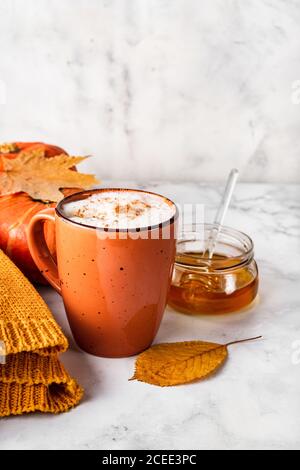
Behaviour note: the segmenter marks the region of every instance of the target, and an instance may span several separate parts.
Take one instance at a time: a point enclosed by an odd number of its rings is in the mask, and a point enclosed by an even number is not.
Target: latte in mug
[[[178,212],[175,204],[164,196],[140,190],[110,188],[85,191],[64,198],[57,207],[44,210],[33,216],[28,229],[29,248],[34,260],[44,276],[63,297],[64,304],[73,335],[78,345],[84,350],[94,355],[108,357],[122,357],[137,354],[150,346],[158,330],[166,304],[170,285],[176,249],[176,228]],[[43,227],[45,221],[55,223],[57,264],[47,248]],[[106,235],[106,231],[112,231],[113,238],[108,236],[100,237],[99,233]],[[126,236],[129,233],[134,235],[136,230],[141,237]]]
[[[171,219],[175,214],[175,209],[174,204],[167,199],[156,194],[133,190],[126,190],[124,191],[120,190],[115,191],[108,190],[95,193],[84,199],[80,199],[76,201],[72,201],[63,205],[63,214],[69,219],[75,222],[92,227],[118,229],[124,230],[128,229],[130,230],[145,227],[155,226],[163,223]]]

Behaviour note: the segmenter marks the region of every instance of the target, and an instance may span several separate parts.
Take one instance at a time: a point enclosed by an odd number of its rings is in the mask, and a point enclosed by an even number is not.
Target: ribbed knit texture
[[[38,411],[42,412],[57,413],[69,410],[80,401],[83,391],[74,379],[70,377],[58,358],[58,354],[67,350],[68,342],[44,301],[32,285],[6,255],[0,249],[0,340],[4,342],[6,353],[5,364],[0,364],[0,417]]]

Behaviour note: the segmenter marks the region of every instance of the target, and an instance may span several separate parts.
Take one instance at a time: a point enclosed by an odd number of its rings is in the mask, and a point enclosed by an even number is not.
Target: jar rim
[[[191,263],[187,262],[183,263],[176,260],[174,264],[192,268],[197,270],[210,267],[210,273],[212,270],[218,272],[223,271],[227,272],[238,268],[252,260],[254,255],[254,244],[252,238],[244,232],[228,226],[222,226],[219,228],[218,224],[208,223],[203,223],[199,224],[195,224],[185,225],[177,241],[177,246],[183,243],[195,241],[198,239],[186,238],[186,236],[201,233],[205,230],[211,231],[215,229],[219,230],[219,238],[222,234],[229,236],[235,241],[240,243],[244,250],[240,254],[226,257],[226,262],[230,261],[230,266],[224,266],[224,260],[219,263],[214,260],[213,265],[211,261],[209,261],[207,257],[199,256],[199,265],[192,264],[192,261],[195,261],[195,257],[190,259]]]

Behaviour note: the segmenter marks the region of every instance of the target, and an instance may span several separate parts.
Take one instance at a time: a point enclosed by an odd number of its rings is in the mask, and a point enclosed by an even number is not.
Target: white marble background
[[[293,182],[300,181],[300,143],[299,136],[300,112],[300,0],[40,0],[0,0],[0,141],[37,139],[57,143],[74,153],[87,153],[95,156],[82,167],[97,173],[100,177],[113,179],[210,181],[223,180],[227,171],[233,166],[241,168],[243,180]]]

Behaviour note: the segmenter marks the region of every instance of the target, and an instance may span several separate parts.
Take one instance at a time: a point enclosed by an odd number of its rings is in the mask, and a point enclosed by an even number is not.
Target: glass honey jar
[[[211,224],[204,224],[188,229],[177,242],[177,250],[168,302],[172,308],[187,314],[220,314],[238,311],[249,305],[257,295],[259,282],[257,265],[254,258],[254,246],[251,238],[247,235],[234,229],[225,227],[218,228]],[[219,231],[212,259],[208,257],[206,250],[212,233],[215,229]]]

